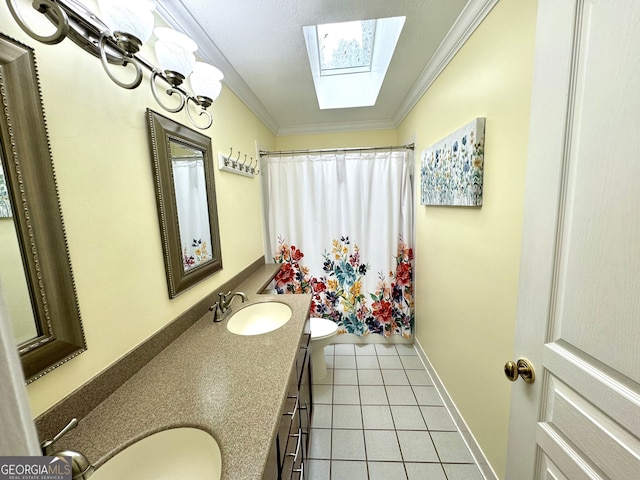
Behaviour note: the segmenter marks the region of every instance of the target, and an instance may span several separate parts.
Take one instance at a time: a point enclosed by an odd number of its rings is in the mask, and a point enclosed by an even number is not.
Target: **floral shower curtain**
[[[212,259],[211,240],[206,184],[204,169],[204,162],[202,158],[179,157],[172,157],[172,168],[178,217],[179,229],[183,255],[183,266],[185,271],[190,270]]]
[[[388,337],[399,335],[410,339],[413,329],[413,220],[412,151],[384,150],[354,152],[350,151],[326,152],[262,157],[266,203],[266,247],[274,262],[283,264],[274,282],[278,293],[312,293],[311,316],[327,318],[337,322],[339,332],[359,335],[378,334]]]

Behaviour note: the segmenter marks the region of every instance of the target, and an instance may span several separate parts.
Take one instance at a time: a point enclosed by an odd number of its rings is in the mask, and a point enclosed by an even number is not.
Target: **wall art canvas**
[[[422,152],[421,171],[421,205],[474,206],[481,206],[483,199],[484,134],[485,126],[485,118],[477,118]]]
[[[0,163],[0,218],[12,217],[11,211],[11,207],[10,202],[6,180],[4,173],[2,169],[2,165]]]

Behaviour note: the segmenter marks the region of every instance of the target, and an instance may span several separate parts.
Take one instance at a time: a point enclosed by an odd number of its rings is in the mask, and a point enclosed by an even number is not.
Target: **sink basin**
[[[180,478],[193,480],[210,479],[219,480],[221,476],[221,455],[219,447],[215,439],[210,435],[202,430],[188,427],[181,427],[158,432],[142,439],[128,447],[116,455],[95,471],[91,478],[93,480],[120,480],[125,479],[148,480],[173,480]]]
[[[232,315],[227,323],[227,329],[234,334],[243,335],[257,335],[267,333],[277,329],[286,323],[291,317],[292,311],[288,305],[278,302],[263,302],[250,305],[239,310]]]

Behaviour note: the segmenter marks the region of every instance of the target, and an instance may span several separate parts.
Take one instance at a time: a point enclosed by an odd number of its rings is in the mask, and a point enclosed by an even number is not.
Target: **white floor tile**
[[[356,363],[358,369],[379,369],[380,367],[377,356],[356,356]]]
[[[348,461],[336,460],[331,462],[331,480],[368,480],[367,469],[367,464],[363,461]]]
[[[362,405],[361,409],[362,413],[364,429],[395,430],[390,408],[388,405]]]
[[[402,461],[402,457],[400,451],[396,434],[396,432],[388,430],[364,430],[367,460],[372,461]]]
[[[399,440],[403,458],[405,462],[439,462],[438,456],[432,442],[428,432],[424,431],[397,431],[398,440]]]
[[[355,355],[355,346],[352,344],[334,344],[335,352],[335,356],[342,355]]]
[[[388,405],[389,403],[387,397],[386,391],[384,386],[360,386],[360,396],[362,405]]]
[[[313,398],[314,404],[333,404],[333,385],[314,385],[313,390]]]
[[[409,386],[385,386],[390,405],[417,405],[416,397],[414,395],[412,388]]]
[[[402,370],[404,368],[400,360],[401,357],[397,356],[379,356],[378,361],[381,369],[398,369]]]
[[[332,414],[333,406],[329,404],[317,404],[313,406],[312,425],[311,423],[312,428],[332,428]]]
[[[330,480],[330,460],[321,460],[309,459],[305,464],[305,478],[308,478],[310,480]]]
[[[331,457],[332,429],[310,429],[310,439],[309,458],[314,459],[330,459]]]
[[[336,355],[334,358],[334,364],[333,362],[334,369],[356,369],[356,359],[355,355],[346,355],[340,356]]]
[[[409,385],[409,381],[407,376],[404,370],[381,369],[381,372],[385,385]]]
[[[418,354],[413,344],[396,344],[396,349],[399,355],[404,356],[417,356]]]
[[[427,430],[427,428],[424,421],[419,407],[417,406],[392,405],[391,410],[396,430]]]
[[[332,442],[331,451],[332,459],[339,460],[365,460],[365,448],[363,430],[352,430],[332,429]]]
[[[419,356],[402,356],[400,358],[403,365],[405,369],[411,369],[426,370]]]
[[[369,480],[407,480],[407,478],[403,462],[368,462],[369,474]]]
[[[407,376],[411,385],[419,385],[432,386],[433,382],[431,378],[425,370],[413,370],[404,370]]]
[[[333,405],[333,422],[332,424],[333,428],[342,429],[363,429],[361,408],[360,405]]]
[[[441,464],[439,463],[405,463],[405,467],[407,474],[409,480],[447,480]]]
[[[371,356],[371,355],[375,356],[376,354],[375,346],[372,344],[366,344],[364,345],[357,345],[355,346],[355,350],[356,356],[363,355],[367,356]]]
[[[431,432],[431,436],[441,462],[446,463],[471,463],[475,462],[462,437],[458,432],[435,432]]]
[[[360,404],[360,398],[358,386],[336,385],[333,388],[333,401],[334,405],[339,404]]]
[[[314,384],[314,411],[309,458],[305,468],[305,477],[312,480],[483,480],[482,476],[459,432],[413,345],[370,344],[366,345],[336,344],[324,348],[330,375]]]
[[[431,386],[413,386],[412,388],[414,392],[419,405],[431,405],[440,406],[444,405],[442,400],[437,391],[435,387]]]
[[[378,356],[393,355],[397,357],[398,353],[394,345],[376,344],[375,345],[375,349]]]
[[[379,369],[360,369],[357,370],[358,380],[359,385],[383,385],[383,380],[381,372]]]
[[[422,414],[427,426],[428,430],[447,431],[457,431],[456,425],[445,407],[433,406],[420,406]]]
[[[334,385],[358,385],[358,379],[357,370],[336,369],[334,373]]]
[[[484,478],[477,466],[474,464],[444,464],[443,466],[447,476],[448,480],[484,480]]]

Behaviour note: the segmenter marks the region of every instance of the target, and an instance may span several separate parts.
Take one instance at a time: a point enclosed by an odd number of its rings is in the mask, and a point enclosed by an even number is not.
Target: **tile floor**
[[[362,345],[336,344],[325,348],[328,371],[327,377],[314,383],[314,413],[311,431],[308,473],[309,480],[484,480],[482,476],[415,349],[407,345]]]

